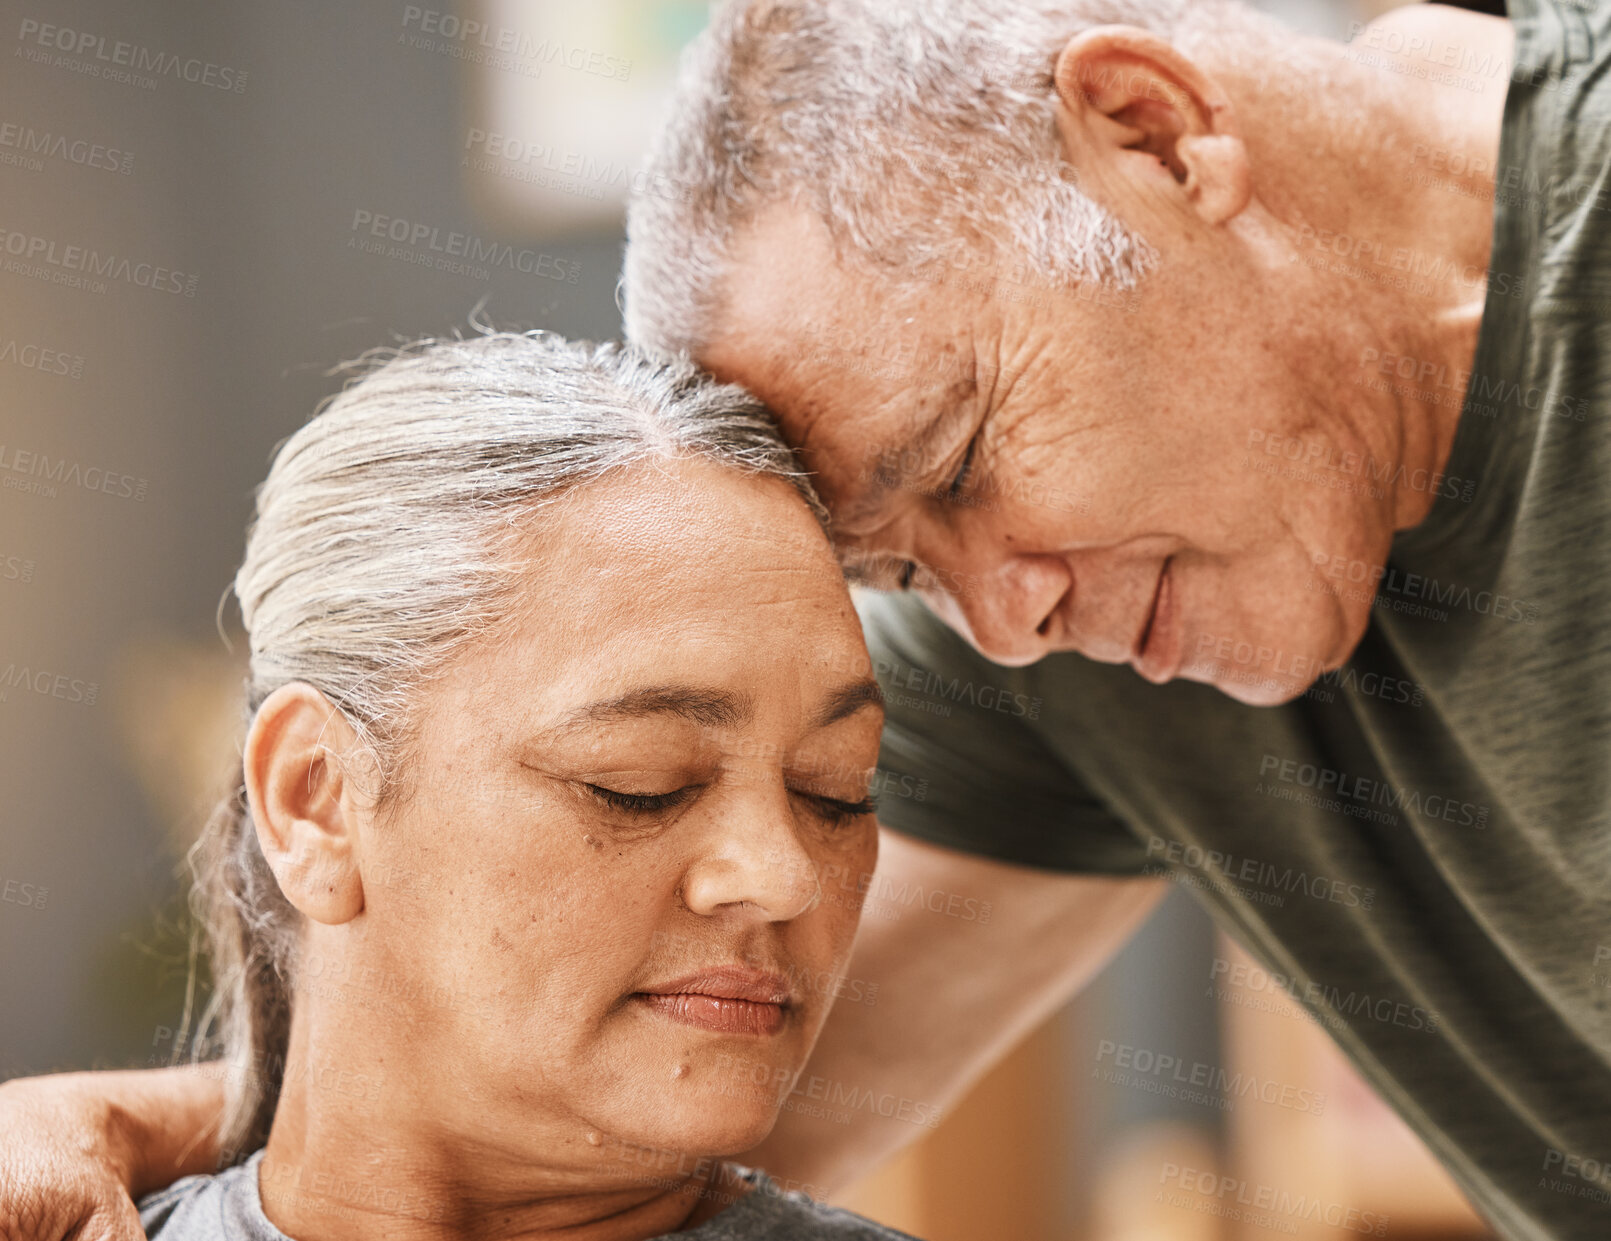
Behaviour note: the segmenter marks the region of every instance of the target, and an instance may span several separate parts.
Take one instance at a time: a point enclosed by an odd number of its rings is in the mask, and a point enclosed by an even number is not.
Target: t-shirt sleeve
[[[885,694],[886,720],[876,787],[880,820],[886,827],[934,844],[1003,861],[1050,870],[1108,875],[1138,875],[1148,868],[1144,845],[1051,749],[1037,727],[1042,705],[1031,669],[1002,668],[983,658],[913,596],[856,591],[857,603],[876,673]]]
[[[141,1199],[138,1208],[143,1233],[152,1241],[270,1241],[267,1237],[230,1226],[224,1210],[232,1178],[225,1176],[195,1175],[184,1178]]]

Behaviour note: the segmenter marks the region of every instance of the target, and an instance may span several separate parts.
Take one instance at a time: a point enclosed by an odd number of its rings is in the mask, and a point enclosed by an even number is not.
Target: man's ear
[[[246,788],[260,847],[286,898],[303,914],[317,923],[340,924],[355,918],[364,908],[364,894],[358,866],[356,808],[366,800],[354,782],[349,760],[362,761],[365,753],[354,730],[340,711],[313,686],[294,681],[272,692],[259,709],[249,731],[243,755]]]
[[[1241,212],[1251,198],[1248,158],[1226,95],[1216,82],[1164,38],[1136,27],[1114,25],[1091,28],[1073,37],[1058,56],[1054,81],[1062,105],[1058,119],[1067,158],[1082,171],[1101,164],[1138,188],[1176,186],[1185,204],[1206,222],[1216,226]]]

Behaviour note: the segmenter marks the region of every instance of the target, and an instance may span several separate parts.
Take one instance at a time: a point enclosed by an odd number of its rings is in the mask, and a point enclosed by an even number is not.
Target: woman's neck
[[[673,1154],[643,1166],[642,1148],[592,1132],[583,1139],[563,1136],[575,1127],[533,1109],[512,1142],[497,1131],[458,1132],[431,1104],[446,1092],[464,1091],[450,1071],[409,1065],[407,1046],[376,1046],[372,1010],[294,1020],[278,1106],[259,1172],[260,1197],[269,1222],[295,1241],[435,1241],[439,1238],[533,1241],[562,1236],[568,1241],[639,1241],[698,1225],[747,1193],[751,1186],[724,1160]],[[534,1150],[556,1152],[547,1163]]]

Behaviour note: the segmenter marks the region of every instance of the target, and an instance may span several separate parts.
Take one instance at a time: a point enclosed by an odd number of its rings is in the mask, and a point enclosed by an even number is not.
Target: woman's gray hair
[[[1152,250],[1077,186],[1059,140],[1053,71],[1060,49],[1081,30],[1108,24],[1133,25],[1183,44],[1207,37],[1228,45],[1270,28],[1261,15],[1231,0],[729,0],[684,54],[676,92],[631,202],[622,292],[629,338],[692,353],[710,343],[734,232],[769,204],[793,205],[822,219],[840,250],[903,279],[931,279],[938,268],[1001,262],[1005,270],[984,276],[1064,287],[1086,282],[1131,288],[1152,261]]]
[[[653,458],[696,458],[791,482],[826,530],[826,514],[763,406],[740,388],[717,383],[686,360],[622,345],[572,343],[545,333],[495,333],[465,340],[425,341],[361,358],[362,374],[281,447],[257,496],[256,514],[234,587],[249,639],[248,720],[274,690],[296,680],[316,687],[340,710],[376,761],[382,801],[396,791],[398,763],[408,744],[418,690],[469,643],[506,622],[520,581],[516,548],[541,528],[530,518],[548,499]],[[197,1054],[222,1049],[229,1101],[220,1137],[227,1162],[240,1158],[266,1141],[284,1073],[301,917],[284,897],[257,843],[240,769],[232,788],[215,809],[191,854],[194,910],[209,940],[214,989],[193,1045]]]

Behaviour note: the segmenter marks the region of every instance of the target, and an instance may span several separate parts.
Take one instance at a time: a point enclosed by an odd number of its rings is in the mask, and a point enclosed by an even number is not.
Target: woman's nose
[[[821,892],[816,862],[801,843],[788,790],[769,782],[765,787],[753,786],[729,799],[705,836],[699,853],[686,872],[682,888],[683,901],[693,912],[708,916],[745,906],[769,921],[786,921],[801,916],[815,905]]]

